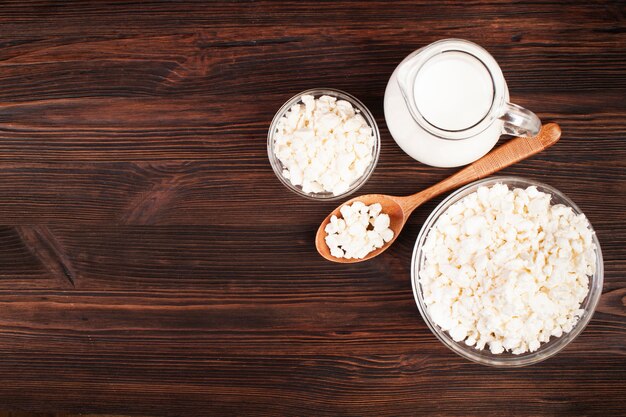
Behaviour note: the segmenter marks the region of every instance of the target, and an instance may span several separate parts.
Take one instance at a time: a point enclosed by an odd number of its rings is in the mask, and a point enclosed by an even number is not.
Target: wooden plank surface
[[[621,1],[565,2],[452,1],[214,2],[56,2],[18,0],[0,3],[0,376],[0,409],[16,412],[164,415],[537,415],[626,415],[626,5]],[[275,111],[292,95],[307,88],[334,87],[355,94],[370,108],[381,128],[382,150],[379,165],[362,192],[412,193],[444,178],[455,170],[427,167],[412,160],[396,146],[384,122],[382,103],[385,86],[394,67],[412,50],[447,36],[477,41],[494,55],[504,71],[513,101],[536,111],[543,120],[559,122],[564,133],[559,145],[502,172],[547,182],[569,195],[589,217],[600,238],[605,261],[605,283],[600,305],[588,328],[558,356],[526,369],[500,370],[472,364],[449,351],[432,335],[417,312],[410,286],[410,259],[417,232],[440,198],[418,209],[392,249],[368,263],[349,265],[329,264],[315,253],[313,238],[317,225],[336,204],[307,201],[286,190],[275,177],[266,156],[266,133]]]

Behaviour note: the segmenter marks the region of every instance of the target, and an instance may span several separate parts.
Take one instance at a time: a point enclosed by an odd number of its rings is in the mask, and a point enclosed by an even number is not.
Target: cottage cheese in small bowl
[[[576,337],[591,318],[602,289],[603,269],[599,242],[589,222],[574,203],[554,188],[520,178],[507,177],[483,180],[469,185],[452,194],[435,209],[420,232],[413,257],[413,287],[418,307],[429,327],[442,342],[462,356],[480,363],[497,366],[522,366],[540,361],[555,354]]]
[[[283,184],[293,191],[306,197],[317,199],[333,200],[347,196],[362,186],[373,172],[377,162],[380,146],[379,132],[374,118],[361,102],[349,94],[336,90],[308,90],[295,96],[284,104],[274,117],[268,133],[268,155],[274,171]]]

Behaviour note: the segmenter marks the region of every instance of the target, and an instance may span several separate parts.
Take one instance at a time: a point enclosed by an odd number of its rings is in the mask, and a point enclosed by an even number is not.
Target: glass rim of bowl
[[[342,90],[330,88],[315,88],[303,91],[293,96],[284,103],[275,114],[269,128],[267,138],[267,150],[270,163],[275,174],[283,185],[296,194],[311,200],[322,201],[332,201],[341,199],[352,194],[362,187],[369,179],[373,173],[377,165],[380,156],[381,142],[380,132],[378,126],[374,117],[368,108],[356,97]],[[372,161],[368,166],[362,176],[350,185],[346,192],[336,195],[331,192],[313,193],[307,193],[303,191],[301,186],[295,186],[286,178],[282,175],[282,163],[274,153],[274,137],[276,130],[277,123],[292,106],[300,101],[302,95],[312,95],[317,98],[323,95],[327,95],[348,101],[358,110],[372,130],[374,136],[373,157]]]
[[[589,292],[581,304],[584,312],[569,333],[564,333],[559,337],[552,336],[549,341],[541,344],[538,350],[517,355],[506,352],[499,354],[492,354],[487,346],[482,350],[465,345],[464,341],[457,342],[445,331],[432,321],[425,305],[419,281],[419,273],[417,268],[423,263],[423,245],[432,227],[439,218],[449,207],[477,189],[480,185],[491,185],[502,183],[510,186],[514,184],[521,184],[526,187],[535,186],[544,192],[548,192],[551,197],[551,204],[564,204],[572,208],[575,214],[583,213],[580,209],[572,200],[559,190],[547,184],[522,177],[512,176],[498,176],[482,179],[468,184],[453,192],[437,205],[425,221],[418,235],[413,251],[411,263],[411,279],[414,298],[421,316],[429,329],[443,344],[458,355],[473,362],[494,367],[506,368],[528,366],[545,360],[557,354],[573,341],[585,328],[593,316],[602,293],[604,274],[603,256],[597,234],[589,221],[589,227],[592,232],[592,241],[595,245],[596,267],[595,273],[589,277]]]

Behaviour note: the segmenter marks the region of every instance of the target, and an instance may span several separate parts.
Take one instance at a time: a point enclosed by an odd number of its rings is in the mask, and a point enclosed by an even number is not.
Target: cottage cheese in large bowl
[[[493,178],[472,184],[452,194],[433,212],[420,233],[413,258],[413,286],[419,309],[433,332],[450,348],[469,359],[490,365],[521,366],[542,360],[558,352],[578,334],[590,319],[600,294],[602,283],[602,259],[597,238],[584,214],[565,196],[551,187],[520,178]]]

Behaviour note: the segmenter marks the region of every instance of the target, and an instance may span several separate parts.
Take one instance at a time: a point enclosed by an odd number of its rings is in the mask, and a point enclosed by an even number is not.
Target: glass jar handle
[[[529,137],[533,137],[537,135],[541,128],[541,121],[535,113],[520,106],[510,103],[505,103],[505,113],[499,118],[504,121],[502,132],[505,134],[516,136]]]

